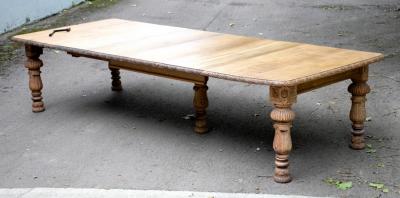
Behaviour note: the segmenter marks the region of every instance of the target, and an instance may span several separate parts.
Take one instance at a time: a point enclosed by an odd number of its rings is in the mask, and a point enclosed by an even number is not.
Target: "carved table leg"
[[[122,84],[120,78],[121,80],[119,68],[113,68],[109,67],[109,68],[111,72],[112,85],[111,89],[114,91],[121,91],[122,89]]]
[[[291,177],[289,171],[289,154],[292,148],[292,143],[291,139],[290,130],[292,126],[292,122],[295,116],[294,110],[293,112],[290,106],[296,102],[297,94],[296,87],[280,87],[270,86],[270,98],[275,107],[270,115],[274,122],[275,134],[273,143],[273,147],[276,153],[275,160],[275,169],[274,180],[279,183],[287,183],[291,181]]]
[[[25,51],[27,58],[27,62],[26,60],[25,66],[28,70],[29,78],[29,87],[31,91],[32,99],[33,103],[32,104],[32,111],[35,112],[41,112],[45,110],[41,91],[43,87],[43,86],[40,74],[41,73],[40,68],[41,66],[42,68],[43,63],[39,58],[39,56],[43,53],[43,49],[40,47],[29,45],[25,45]]]
[[[193,90],[195,91],[193,103],[195,108],[196,114],[194,131],[198,133],[206,133],[208,130],[207,122],[206,117],[206,109],[208,106],[207,90],[208,88],[206,84],[201,84],[195,83]]]
[[[352,131],[351,148],[358,150],[365,148],[364,129],[364,122],[366,118],[366,110],[365,106],[366,98],[366,94],[370,92],[370,86],[366,83],[368,79],[368,66],[359,69],[359,72],[355,73],[351,79],[353,83],[349,85],[348,90],[352,95],[351,100],[352,100],[352,104],[350,112],[350,119],[352,122]]]

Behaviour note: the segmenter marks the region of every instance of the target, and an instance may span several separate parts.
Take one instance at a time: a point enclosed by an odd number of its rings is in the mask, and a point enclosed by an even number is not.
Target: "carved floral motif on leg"
[[[276,87],[270,86],[270,96],[271,100],[275,107],[270,115],[274,122],[275,134],[273,143],[273,147],[276,153],[275,160],[275,167],[274,180],[279,183],[287,183],[291,181],[291,177],[289,171],[289,154],[292,149],[292,144],[290,131],[292,126],[292,122],[295,116],[294,110],[293,112],[290,106],[296,102],[297,92],[295,87]]]

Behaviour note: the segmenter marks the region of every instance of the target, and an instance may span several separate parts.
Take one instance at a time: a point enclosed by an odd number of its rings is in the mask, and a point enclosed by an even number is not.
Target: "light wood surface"
[[[382,54],[327,47],[307,44],[260,39],[234,35],[201,31],[175,27],[136,22],[118,19],[104,20],[71,26],[71,32],[58,32],[49,37],[52,30],[38,32],[15,36],[13,40],[38,46],[52,48],[102,59],[145,64],[149,67],[162,67],[184,72],[231,80],[241,81],[260,84],[285,85],[294,85],[347,71],[364,66],[382,59]]]

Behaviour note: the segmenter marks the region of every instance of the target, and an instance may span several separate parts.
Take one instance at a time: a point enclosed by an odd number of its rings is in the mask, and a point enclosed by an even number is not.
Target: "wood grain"
[[[51,37],[47,36],[54,29],[14,36],[13,40],[38,46],[63,50],[78,55],[89,56],[94,58],[146,65],[148,67],[158,67],[206,76],[259,84],[284,85],[294,85],[344,72],[370,64],[383,58],[382,54],[290,42],[270,40],[195,30],[116,19],[104,20],[71,26],[71,32],[59,32]]]

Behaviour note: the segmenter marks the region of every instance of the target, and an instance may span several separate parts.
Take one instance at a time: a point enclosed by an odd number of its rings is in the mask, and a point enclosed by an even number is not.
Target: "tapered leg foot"
[[[295,115],[291,108],[291,105],[296,102],[297,92],[295,87],[270,87],[270,96],[271,100],[274,105],[274,108],[270,115],[274,123],[275,134],[273,143],[273,147],[276,153],[275,158],[275,166],[274,181],[280,183],[286,183],[291,182],[292,178],[289,172],[289,154],[292,149],[291,130],[293,120]]]
[[[288,170],[289,164],[288,155],[280,155],[276,154],[275,159],[275,166],[274,181],[278,183],[288,183],[292,181],[292,177],[290,176],[289,169]]]
[[[35,112],[41,112],[45,110],[42,94],[41,90],[42,90],[43,86],[40,74],[41,73],[40,69],[43,65],[43,63],[39,58],[43,51],[41,47],[38,47],[30,45],[25,45],[25,51],[27,58],[27,62],[26,60],[25,66],[28,70],[29,78],[29,87],[31,91],[32,99],[32,111]]]
[[[364,134],[364,130],[356,130],[354,129],[351,131],[352,135],[350,147],[355,150],[361,150],[365,148],[365,141]]]
[[[204,133],[208,132],[206,109],[208,106],[207,89],[209,88],[204,84],[198,84],[196,83],[193,89],[195,91],[193,103],[196,111],[195,124],[194,131],[197,133]]]
[[[365,148],[364,129],[364,122],[366,118],[366,107],[365,109],[366,96],[370,91],[370,86],[366,83],[368,79],[368,66],[359,69],[359,72],[355,74],[352,78],[352,84],[348,87],[348,91],[352,94],[351,101],[352,99],[352,104],[349,117],[352,122],[352,135],[350,147],[356,150],[360,150]]]
[[[121,80],[119,68],[112,68],[110,67],[111,74],[112,84],[112,88],[111,86],[112,91],[122,91],[122,84],[120,78]]]

